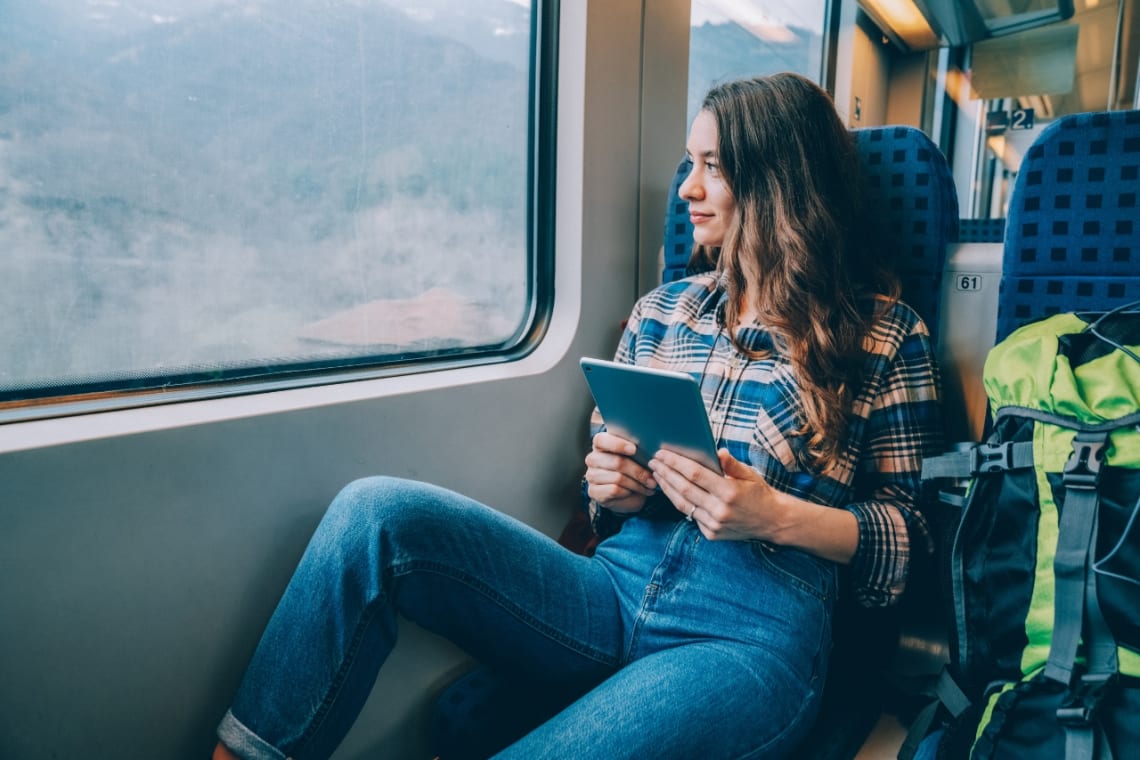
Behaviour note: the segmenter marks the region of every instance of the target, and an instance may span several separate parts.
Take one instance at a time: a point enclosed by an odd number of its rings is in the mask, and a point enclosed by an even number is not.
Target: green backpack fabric
[[[1133,303],[1093,320],[1070,312],[1021,327],[992,349],[985,364],[984,378],[994,429],[985,443],[924,462],[924,478],[959,478],[965,486],[961,515],[950,553],[950,593],[954,606],[949,673],[961,691],[942,700],[959,716],[939,750],[942,757],[1092,760],[1140,757],[1140,484],[1140,314]]]

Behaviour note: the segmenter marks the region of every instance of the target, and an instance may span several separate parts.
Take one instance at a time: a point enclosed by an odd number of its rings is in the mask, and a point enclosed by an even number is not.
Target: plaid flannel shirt
[[[804,421],[799,389],[788,360],[776,351],[769,332],[758,326],[737,330],[738,341],[752,350],[771,350],[769,359],[751,360],[734,346],[723,326],[725,296],[713,274],[702,274],[664,285],[642,298],[634,308],[616,352],[615,361],[685,372],[698,378],[717,444],[761,473],[772,486],[816,503],[849,510],[858,519],[859,539],[849,574],[858,599],[864,606],[885,606],[895,603],[904,589],[911,550],[930,552],[931,538],[918,505],[922,457],[938,453],[943,445],[938,374],[926,326],[906,304],[896,304],[875,323],[864,345],[866,365],[863,385],[854,402],[846,452],[835,469],[825,475],[812,467],[807,457],[805,437],[793,434]],[[596,433],[603,423],[595,408],[591,424]]]

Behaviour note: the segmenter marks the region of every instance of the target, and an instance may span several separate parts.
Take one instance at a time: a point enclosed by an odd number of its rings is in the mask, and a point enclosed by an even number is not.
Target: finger
[[[622,456],[593,451],[584,459],[587,466],[587,480],[591,480],[591,473],[602,483],[622,481],[629,487],[650,496],[656,489],[657,484],[651,472],[633,460]],[[605,476],[601,473],[611,473]]]
[[[617,483],[601,482],[591,481],[587,490],[589,497],[603,503],[626,498],[633,494],[631,491]]]
[[[758,472],[748,465],[734,458],[727,450],[722,448],[718,452],[718,456],[723,471],[726,476],[735,479],[740,479],[758,481],[762,479]]]
[[[647,499],[643,496],[633,494],[623,497],[616,497],[610,498],[604,493],[596,496],[592,494],[590,498],[606,509],[614,512],[627,514],[639,512],[644,506]]]
[[[585,462],[588,472],[593,471],[601,477],[601,473],[612,473],[599,482],[611,482],[616,478],[622,477],[630,481],[630,487],[647,488],[651,493],[656,487],[656,482],[652,474],[649,470],[632,459],[623,456],[596,451],[591,451],[586,457]]]
[[[597,472],[587,468],[586,475],[586,481],[589,485],[587,491],[591,497],[600,501],[608,501],[618,498],[623,499],[627,497],[636,495],[642,499],[649,498],[657,489],[646,488],[644,484],[637,481],[628,476],[605,469]]]
[[[679,474],[686,480],[699,486],[704,490],[711,490],[720,479],[718,475],[698,462],[676,453],[665,450],[660,450],[654,456],[654,460],[662,463],[671,470]]]
[[[630,457],[634,456],[637,452],[637,448],[635,444],[627,439],[621,437],[607,431],[602,431],[595,435],[592,440],[592,445],[594,450]]]
[[[615,485],[600,485],[589,487],[588,492],[589,497],[607,509],[619,511],[624,511],[628,508],[638,509],[643,505],[646,497],[642,495],[632,493],[627,490]]]
[[[676,506],[683,500],[679,491],[667,474],[663,472],[658,472],[658,482],[661,492]]]
[[[655,457],[650,464],[659,485],[662,491],[679,510],[686,511],[682,505],[691,505],[695,508],[702,505],[707,493],[688,479],[683,473],[670,467],[662,460]]]
[[[694,522],[698,523],[703,535],[710,540],[726,538],[726,523],[731,511],[728,503],[720,494],[721,490],[730,494],[739,489],[732,482],[713,473],[714,486],[713,490],[706,490],[686,479],[680,471],[674,470],[655,457],[651,464],[662,491],[681,513],[691,514]]]

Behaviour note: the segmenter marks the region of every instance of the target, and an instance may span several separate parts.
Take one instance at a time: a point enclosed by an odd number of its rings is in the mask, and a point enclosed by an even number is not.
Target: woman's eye
[[[713,162],[706,162],[705,165],[707,171],[711,174],[715,174],[719,172],[719,165]]]

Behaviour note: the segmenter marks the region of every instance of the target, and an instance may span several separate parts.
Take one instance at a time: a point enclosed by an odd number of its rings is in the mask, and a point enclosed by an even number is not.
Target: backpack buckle
[[[1013,469],[1013,445],[1011,441],[1000,444],[983,443],[972,448],[970,453],[971,461],[971,471],[975,473],[984,473],[1004,471]]]
[[[1076,488],[1095,489],[1104,457],[1108,434],[1083,431],[1077,433],[1072,443],[1073,451],[1063,468],[1062,479],[1066,488]]]
[[[1116,672],[1105,674],[1087,674],[1081,677],[1080,685],[1071,691],[1056,712],[1057,720],[1061,725],[1069,727],[1086,727],[1091,724],[1100,705],[1116,680]]]

